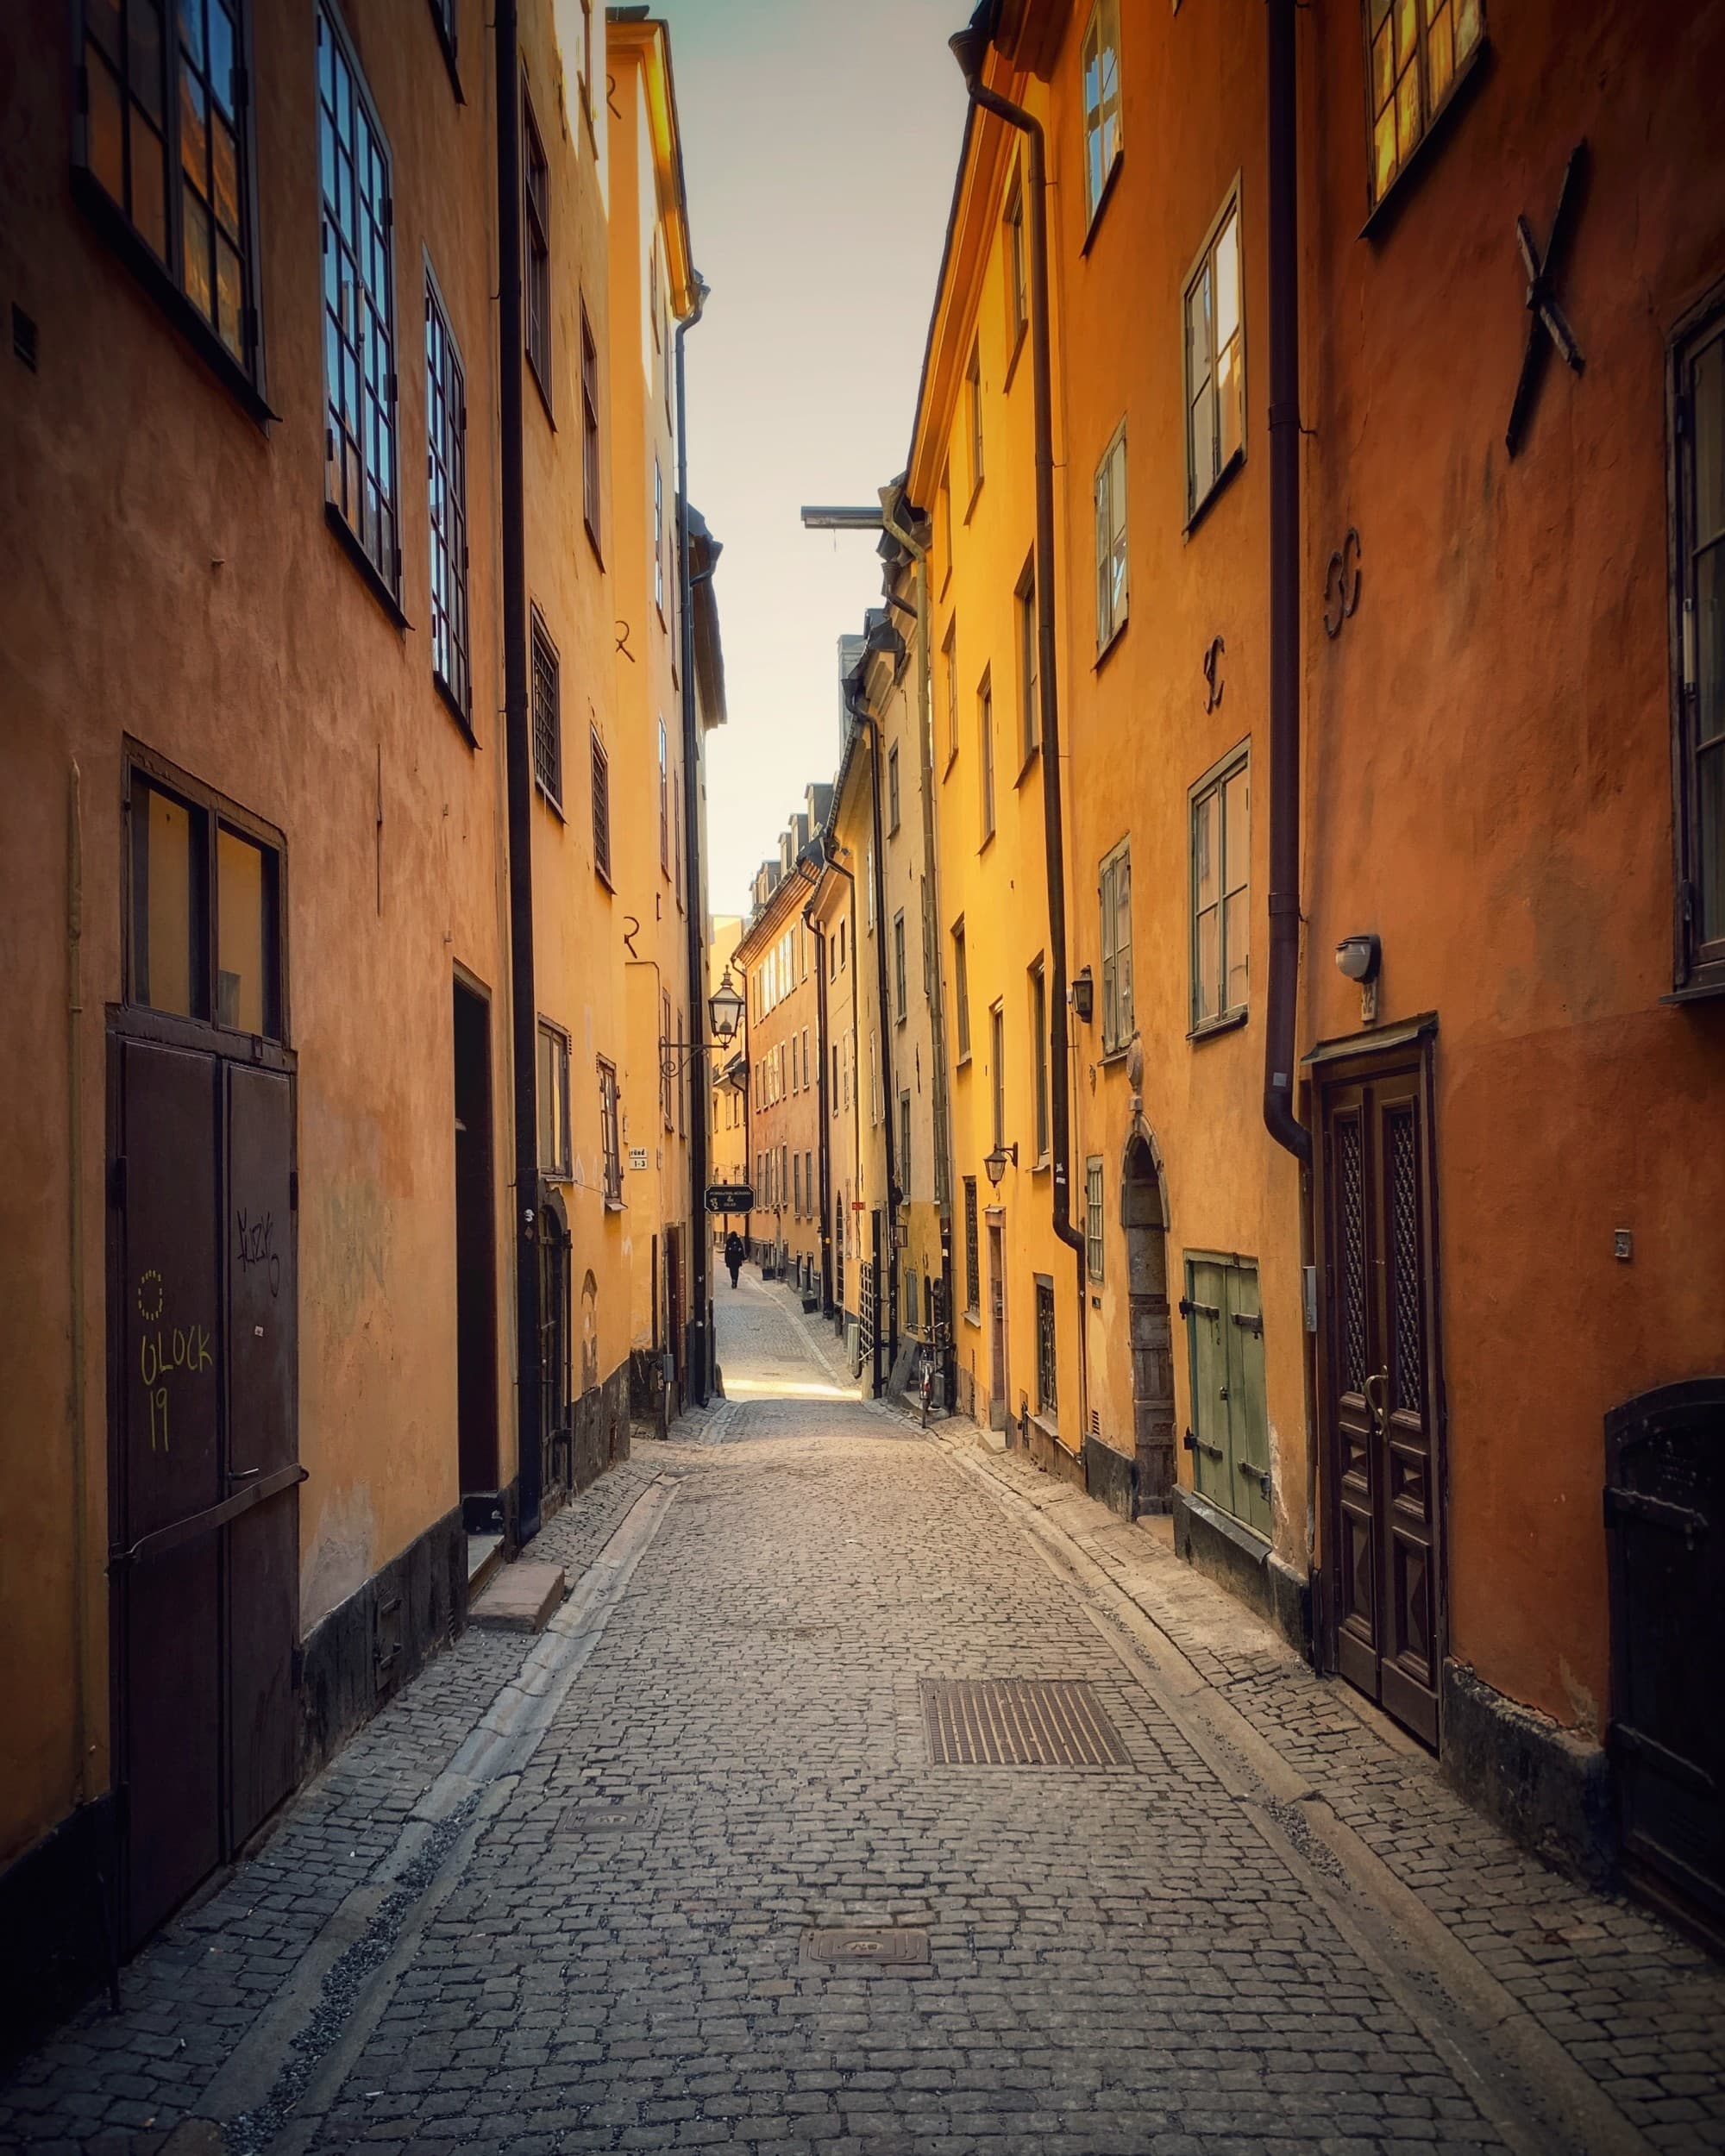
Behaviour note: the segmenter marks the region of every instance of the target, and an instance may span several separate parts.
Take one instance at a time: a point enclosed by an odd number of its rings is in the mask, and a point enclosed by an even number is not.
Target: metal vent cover
[[[922,1679],[919,1687],[931,1759],[934,1764],[1044,1765],[1074,1767],[1130,1767],[1132,1758],[1088,1682],[1070,1681]]]

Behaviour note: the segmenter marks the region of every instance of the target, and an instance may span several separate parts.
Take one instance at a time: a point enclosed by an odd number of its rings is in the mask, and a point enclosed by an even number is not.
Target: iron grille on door
[[[1041,1414],[1053,1414],[1057,1409],[1055,1301],[1052,1281],[1038,1277],[1036,1282],[1035,1295],[1037,1342],[1038,1407]]]

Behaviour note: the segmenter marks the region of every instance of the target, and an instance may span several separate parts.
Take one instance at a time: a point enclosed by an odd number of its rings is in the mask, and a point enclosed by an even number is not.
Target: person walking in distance
[[[729,1270],[733,1291],[738,1288],[740,1269],[745,1255],[744,1245],[739,1234],[734,1229],[727,1236],[724,1246],[724,1261]]]

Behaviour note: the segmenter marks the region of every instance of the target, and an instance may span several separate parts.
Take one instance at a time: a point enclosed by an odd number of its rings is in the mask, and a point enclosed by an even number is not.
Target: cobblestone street
[[[1725,2147],[1725,1977],[1634,1905],[1585,1893],[1525,1858],[1447,1793],[1433,1764],[1175,1558],[1152,1522],[1129,1526],[955,1423],[924,1433],[898,1411],[860,1402],[787,1295],[750,1274],[717,1294],[727,1403],[646,1445],[552,1522],[531,1552],[568,1564],[573,1595],[538,1640],[471,1631],[378,1718],[291,1808],[262,1854],[176,1921],[124,1974],[122,2012],[94,2003],[0,2089],[0,2147],[46,2152],[335,2152],[378,2146],[541,2153],[707,2147],[851,2153],[1368,2151],[1398,2147],[1614,2150]],[[1098,1765],[937,1764],[924,1683],[988,1678],[1082,1683],[1105,1721]]]

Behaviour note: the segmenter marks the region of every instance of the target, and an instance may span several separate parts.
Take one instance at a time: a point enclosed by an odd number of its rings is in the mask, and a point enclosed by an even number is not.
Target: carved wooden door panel
[[[1417,1063],[1328,1086],[1324,1093],[1326,1452],[1334,1649],[1340,1672],[1426,1743],[1437,1743],[1443,1559],[1436,1442],[1429,1135],[1421,1068]]]

